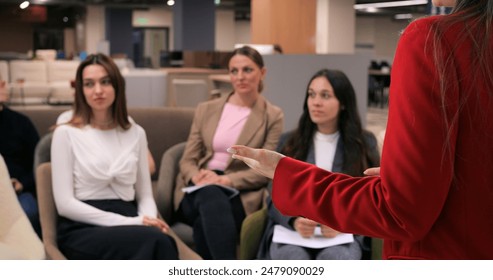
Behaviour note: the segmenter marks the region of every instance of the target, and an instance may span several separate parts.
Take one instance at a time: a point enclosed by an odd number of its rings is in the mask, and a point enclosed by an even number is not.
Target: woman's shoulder
[[[224,97],[219,97],[221,98],[217,98],[210,100],[205,101],[198,104],[195,110],[196,114],[202,112],[210,110],[215,110],[219,107],[222,107],[226,102],[226,98]]]
[[[377,142],[376,136],[375,136],[373,132],[367,130],[363,130],[362,134],[363,138],[367,145],[371,147],[372,146],[376,146]]]
[[[412,32],[419,32],[425,30],[429,30],[432,25],[437,22],[440,18],[440,16],[424,16],[426,17],[419,18],[410,22],[410,24],[404,29],[403,34],[409,33]]]
[[[284,115],[283,111],[279,106],[275,105],[265,98],[266,97],[261,96],[260,97],[263,101],[265,103],[265,107],[267,112],[268,113],[275,116],[282,116]]]
[[[279,139],[278,145],[276,149],[278,152],[282,150],[286,144],[289,139],[295,134],[296,130],[292,130],[282,133]]]
[[[68,139],[66,140],[73,139],[86,139],[85,127],[77,127],[70,124],[65,123],[63,124],[59,124],[55,126],[53,133],[52,139]]]
[[[413,56],[417,54],[422,55],[428,55],[428,51],[429,52],[434,49],[433,45],[435,41],[434,38],[433,33],[436,26],[435,23],[440,20],[438,16],[429,16],[420,18],[413,21],[402,31],[400,36],[399,41],[396,52],[396,57],[403,57],[407,58]],[[403,56],[399,55],[402,53],[406,54]],[[430,46],[427,48],[423,46]]]
[[[4,115],[9,115],[7,116],[15,122],[19,122],[18,121],[26,123],[32,123],[31,119],[26,115],[22,113],[11,109],[7,107],[4,107]]]
[[[455,37],[464,26],[465,22],[460,20],[452,21],[447,21],[446,18],[448,16],[438,15],[433,16],[428,16],[417,19],[413,21],[406,27],[402,33],[402,35],[416,37],[426,38],[426,39],[430,37],[430,32],[432,32],[438,28],[442,31],[440,32],[446,33],[450,36]]]
[[[134,122],[131,122],[131,125],[128,131],[137,133],[139,136],[142,135],[146,136],[146,133],[143,127],[138,124]]]
[[[55,134],[59,134],[63,133],[65,134],[70,133],[70,132],[75,130],[76,129],[81,129],[79,128],[67,123],[62,123],[64,124],[57,124],[55,127],[54,132]]]
[[[403,30],[402,30],[400,38],[402,39],[405,38],[411,41],[420,40],[428,40],[430,37],[430,33],[435,23],[440,20],[440,16],[427,16],[425,17],[419,18],[409,23],[409,25]]]

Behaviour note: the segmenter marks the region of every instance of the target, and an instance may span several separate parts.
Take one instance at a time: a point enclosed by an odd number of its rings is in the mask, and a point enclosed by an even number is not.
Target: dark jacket
[[[34,153],[36,145],[39,140],[39,135],[31,120],[26,116],[10,109],[4,106],[0,113],[0,153],[4,158],[11,178],[15,178],[21,182],[23,186],[23,191],[35,194],[35,185],[33,169]]]

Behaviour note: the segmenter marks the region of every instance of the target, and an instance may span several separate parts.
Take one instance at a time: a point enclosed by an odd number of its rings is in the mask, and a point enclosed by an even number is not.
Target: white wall
[[[383,59],[387,58],[389,62],[393,61],[394,56],[398,41],[400,37],[401,32],[406,28],[410,21],[404,20],[395,21],[388,18],[378,18],[374,21],[376,22],[375,35],[375,53],[376,57],[380,57]]]
[[[316,53],[321,54],[350,54],[354,53],[355,36],[351,34],[355,34],[355,23],[354,0],[317,0],[316,31]]]
[[[235,15],[233,10],[216,10],[215,33],[215,49],[219,51],[229,51],[234,48],[235,40]]]
[[[250,21],[240,20],[242,21],[236,21],[235,28],[235,43],[251,43],[251,30]]]
[[[317,0],[316,13],[316,54],[322,54],[329,52],[329,19],[328,15],[329,9],[329,0]]]
[[[86,44],[85,49],[89,54],[97,52],[97,48],[99,43],[105,39],[105,9],[103,6],[93,5],[89,5],[86,10],[85,29],[85,42]]]
[[[390,63],[392,63],[399,38],[402,31],[406,28],[410,21],[408,20],[401,20],[397,21],[387,17],[372,17],[360,16],[356,18],[356,47],[357,45],[356,53],[362,53],[369,54],[373,57],[371,58],[379,61],[386,60]]]
[[[368,45],[374,47],[375,41],[375,32],[376,18],[374,17],[364,17],[360,16],[362,17],[356,17],[356,26],[355,30],[356,44],[359,45],[359,44]]]

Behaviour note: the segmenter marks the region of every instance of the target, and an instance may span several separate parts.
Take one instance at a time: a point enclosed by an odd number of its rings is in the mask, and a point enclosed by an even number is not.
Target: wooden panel
[[[285,53],[298,54],[302,54],[315,53],[316,49],[315,41],[316,31],[316,0],[251,0],[251,7],[252,14],[251,21],[251,41],[255,44],[280,44]]]

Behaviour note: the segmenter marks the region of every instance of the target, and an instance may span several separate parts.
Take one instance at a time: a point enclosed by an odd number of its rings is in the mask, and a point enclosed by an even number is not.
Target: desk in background
[[[388,97],[388,92],[390,84],[390,70],[385,71],[379,70],[371,69],[367,71],[369,76],[368,95],[368,105],[372,105],[374,102],[378,106],[379,104],[382,109],[386,102],[385,94],[386,92]]]
[[[206,84],[207,92],[210,93],[215,87],[212,80],[208,76],[215,75],[220,75],[229,73],[227,69],[220,69],[198,68],[161,68],[160,70],[167,74],[167,93],[166,106],[170,106],[172,107],[179,106],[176,96],[181,93],[176,93],[173,84],[173,80],[175,79],[196,81],[201,80]]]
[[[127,105],[130,107],[162,107],[166,105],[167,87],[168,87],[166,73],[157,70],[136,68],[129,71],[122,71],[122,74],[125,80],[126,86]]]
[[[219,97],[223,95],[231,93],[233,90],[229,74],[218,74],[214,75],[210,75],[209,77],[210,82],[211,81],[213,89],[213,94],[217,95],[217,97]]]

